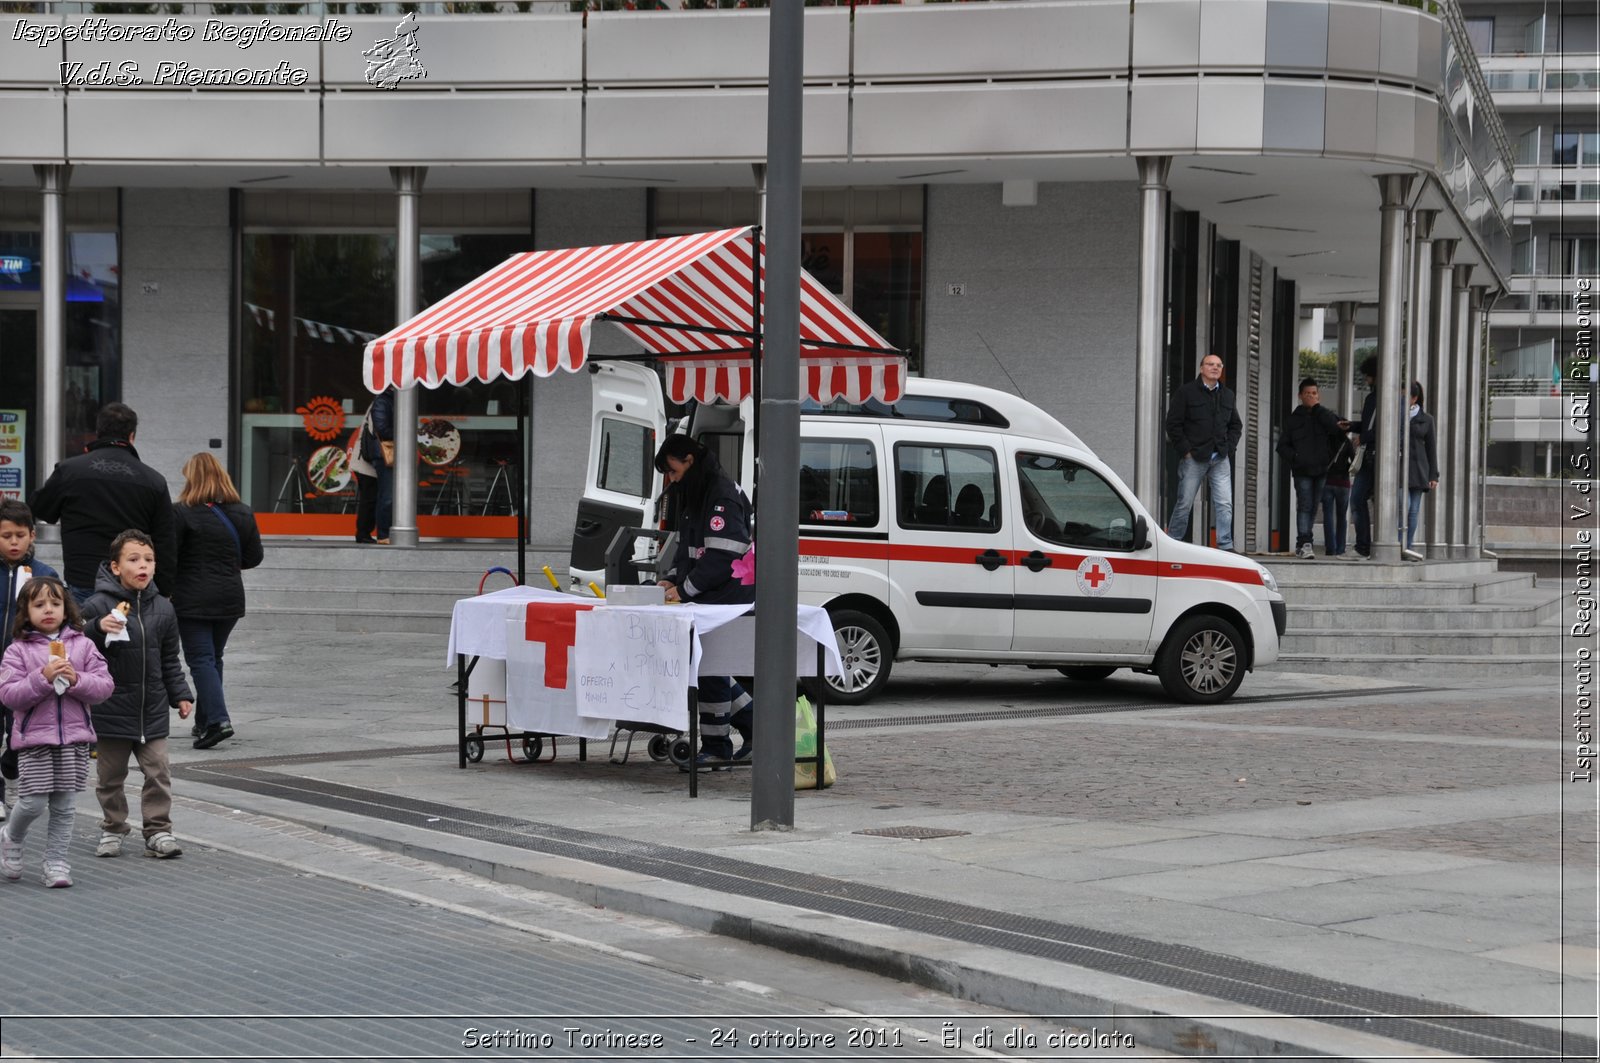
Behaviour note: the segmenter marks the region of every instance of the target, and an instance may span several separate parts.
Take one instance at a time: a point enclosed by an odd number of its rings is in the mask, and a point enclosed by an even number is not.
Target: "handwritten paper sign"
[[[690,617],[671,610],[653,611],[600,607],[578,615],[574,653],[574,682],[578,713],[583,716],[653,724],[680,729],[687,729],[687,690],[693,679]]]

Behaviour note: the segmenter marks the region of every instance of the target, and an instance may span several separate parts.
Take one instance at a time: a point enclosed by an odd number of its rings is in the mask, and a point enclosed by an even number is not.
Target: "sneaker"
[[[182,851],[172,833],[162,831],[155,834],[145,840],[145,855],[163,859],[178,857],[182,855]]]
[[[1312,544],[1308,543],[1303,543],[1298,549],[1297,554],[1299,558],[1309,560],[1314,558],[1314,553]]]
[[[48,888],[67,888],[72,886],[73,882],[70,875],[70,867],[66,862],[57,860],[44,860],[42,882]]]
[[[198,739],[205,733],[205,727],[197,720],[191,728],[191,738]]]
[[[1406,548],[1402,550],[1402,558],[1407,561],[1420,562],[1425,560],[1425,554],[1410,548]]]
[[[14,881],[20,879],[22,872],[22,845],[12,841],[9,831],[4,828],[0,828],[0,872],[6,879]]]
[[[742,761],[749,760],[753,754],[753,747],[751,741],[745,739],[740,746],[733,754],[732,759],[735,761]]]
[[[234,730],[229,723],[213,724],[206,729],[202,735],[194,741],[193,746],[197,749],[208,749],[213,747],[233,736]]]
[[[102,830],[95,852],[96,857],[117,857],[121,852],[124,838],[122,834]]]
[[[720,757],[704,752],[697,754],[694,765],[697,772],[725,772],[732,770],[725,757]],[[686,767],[680,767],[680,771],[686,772],[690,769]]]

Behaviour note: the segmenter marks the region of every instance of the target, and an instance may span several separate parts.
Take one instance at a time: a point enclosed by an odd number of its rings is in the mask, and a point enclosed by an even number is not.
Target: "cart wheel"
[[[480,736],[474,735],[467,738],[465,744],[465,751],[467,760],[472,763],[478,763],[483,759],[485,748],[483,740]]]
[[[667,760],[671,753],[669,738],[662,733],[651,737],[648,743],[647,750],[650,757],[654,762],[662,762]]]
[[[670,743],[668,754],[671,761],[679,767],[686,767],[690,764],[692,757],[692,751],[688,738],[680,737]]]
[[[530,761],[537,760],[541,754],[543,744],[542,737],[533,735],[524,735],[522,739],[522,750],[526,759]]]

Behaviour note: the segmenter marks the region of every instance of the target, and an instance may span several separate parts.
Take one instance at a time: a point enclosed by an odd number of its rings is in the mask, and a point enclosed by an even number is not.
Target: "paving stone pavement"
[[[210,752],[175,747],[178,794],[367,841],[500,879],[515,875],[554,891],[713,924],[737,935],[763,918],[840,934],[839,926],[800,910],[782,914],[565,858],[544,858],[450,833],[450,824],[382,822],[280,793],[251,793],[185,769],[298,754],[305,760],[262,765],[277,776],[577,828],[614,843],[671,841],[693,851],[988,908],[1238,959],[1594,1037],[1597,975],[1594,788],[1563,783],[1570,745],[1561,680],[1497,690],[1426,675],[1395,681],[1258,672],[1227,706],[1173,707],[1149,676],[1084,687],[1043,671],[907,664],[878,703],[829,709],[841,780],[831,791],[797,795],[795,831],[750,833],[747,772],[702,776],[702,798],[688,801],[681,773],[637,755],[628,765],[606,764],[603,744],[579,764],[567,742],[555,764],[513,764],[492,741],[482,764],[456,769],[442,638],[252,632],[246,620],[229,648],[229,692],[238,737]],[[894,946],[928,966],[965,964],[966,990],[993,1003],[1016,1002],[1030,984],[1036,1000],[1091,999],[1156,1010],[1153,996],[1092,973],[962,951],[901,935]],[[948,828],[963,834],[925,841],[861,836],[860,829],[900,825]],[[1241,1023],[1210,1017],[1203,1036],[1224,1037]],[[885,949],[892,929],[854,929]],[[210,817],[203,825],[221,840],[229,821]],[[1388,1041],[1349,1054],[1393,1054]],[[1298,1026],[1281,1043],[1306,1045]],[[1165,1013],[1193,1017],[1168,999]]]

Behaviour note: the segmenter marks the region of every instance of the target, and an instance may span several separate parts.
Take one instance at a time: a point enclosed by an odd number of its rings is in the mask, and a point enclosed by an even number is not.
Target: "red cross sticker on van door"
[[[1115,573],[1110,564],[1105,558],[1096,556],[1087,556],[1076,569],[1076,581],[1081,592],[1089,596],[1102,596],[1108,592],[1114,580]]]

